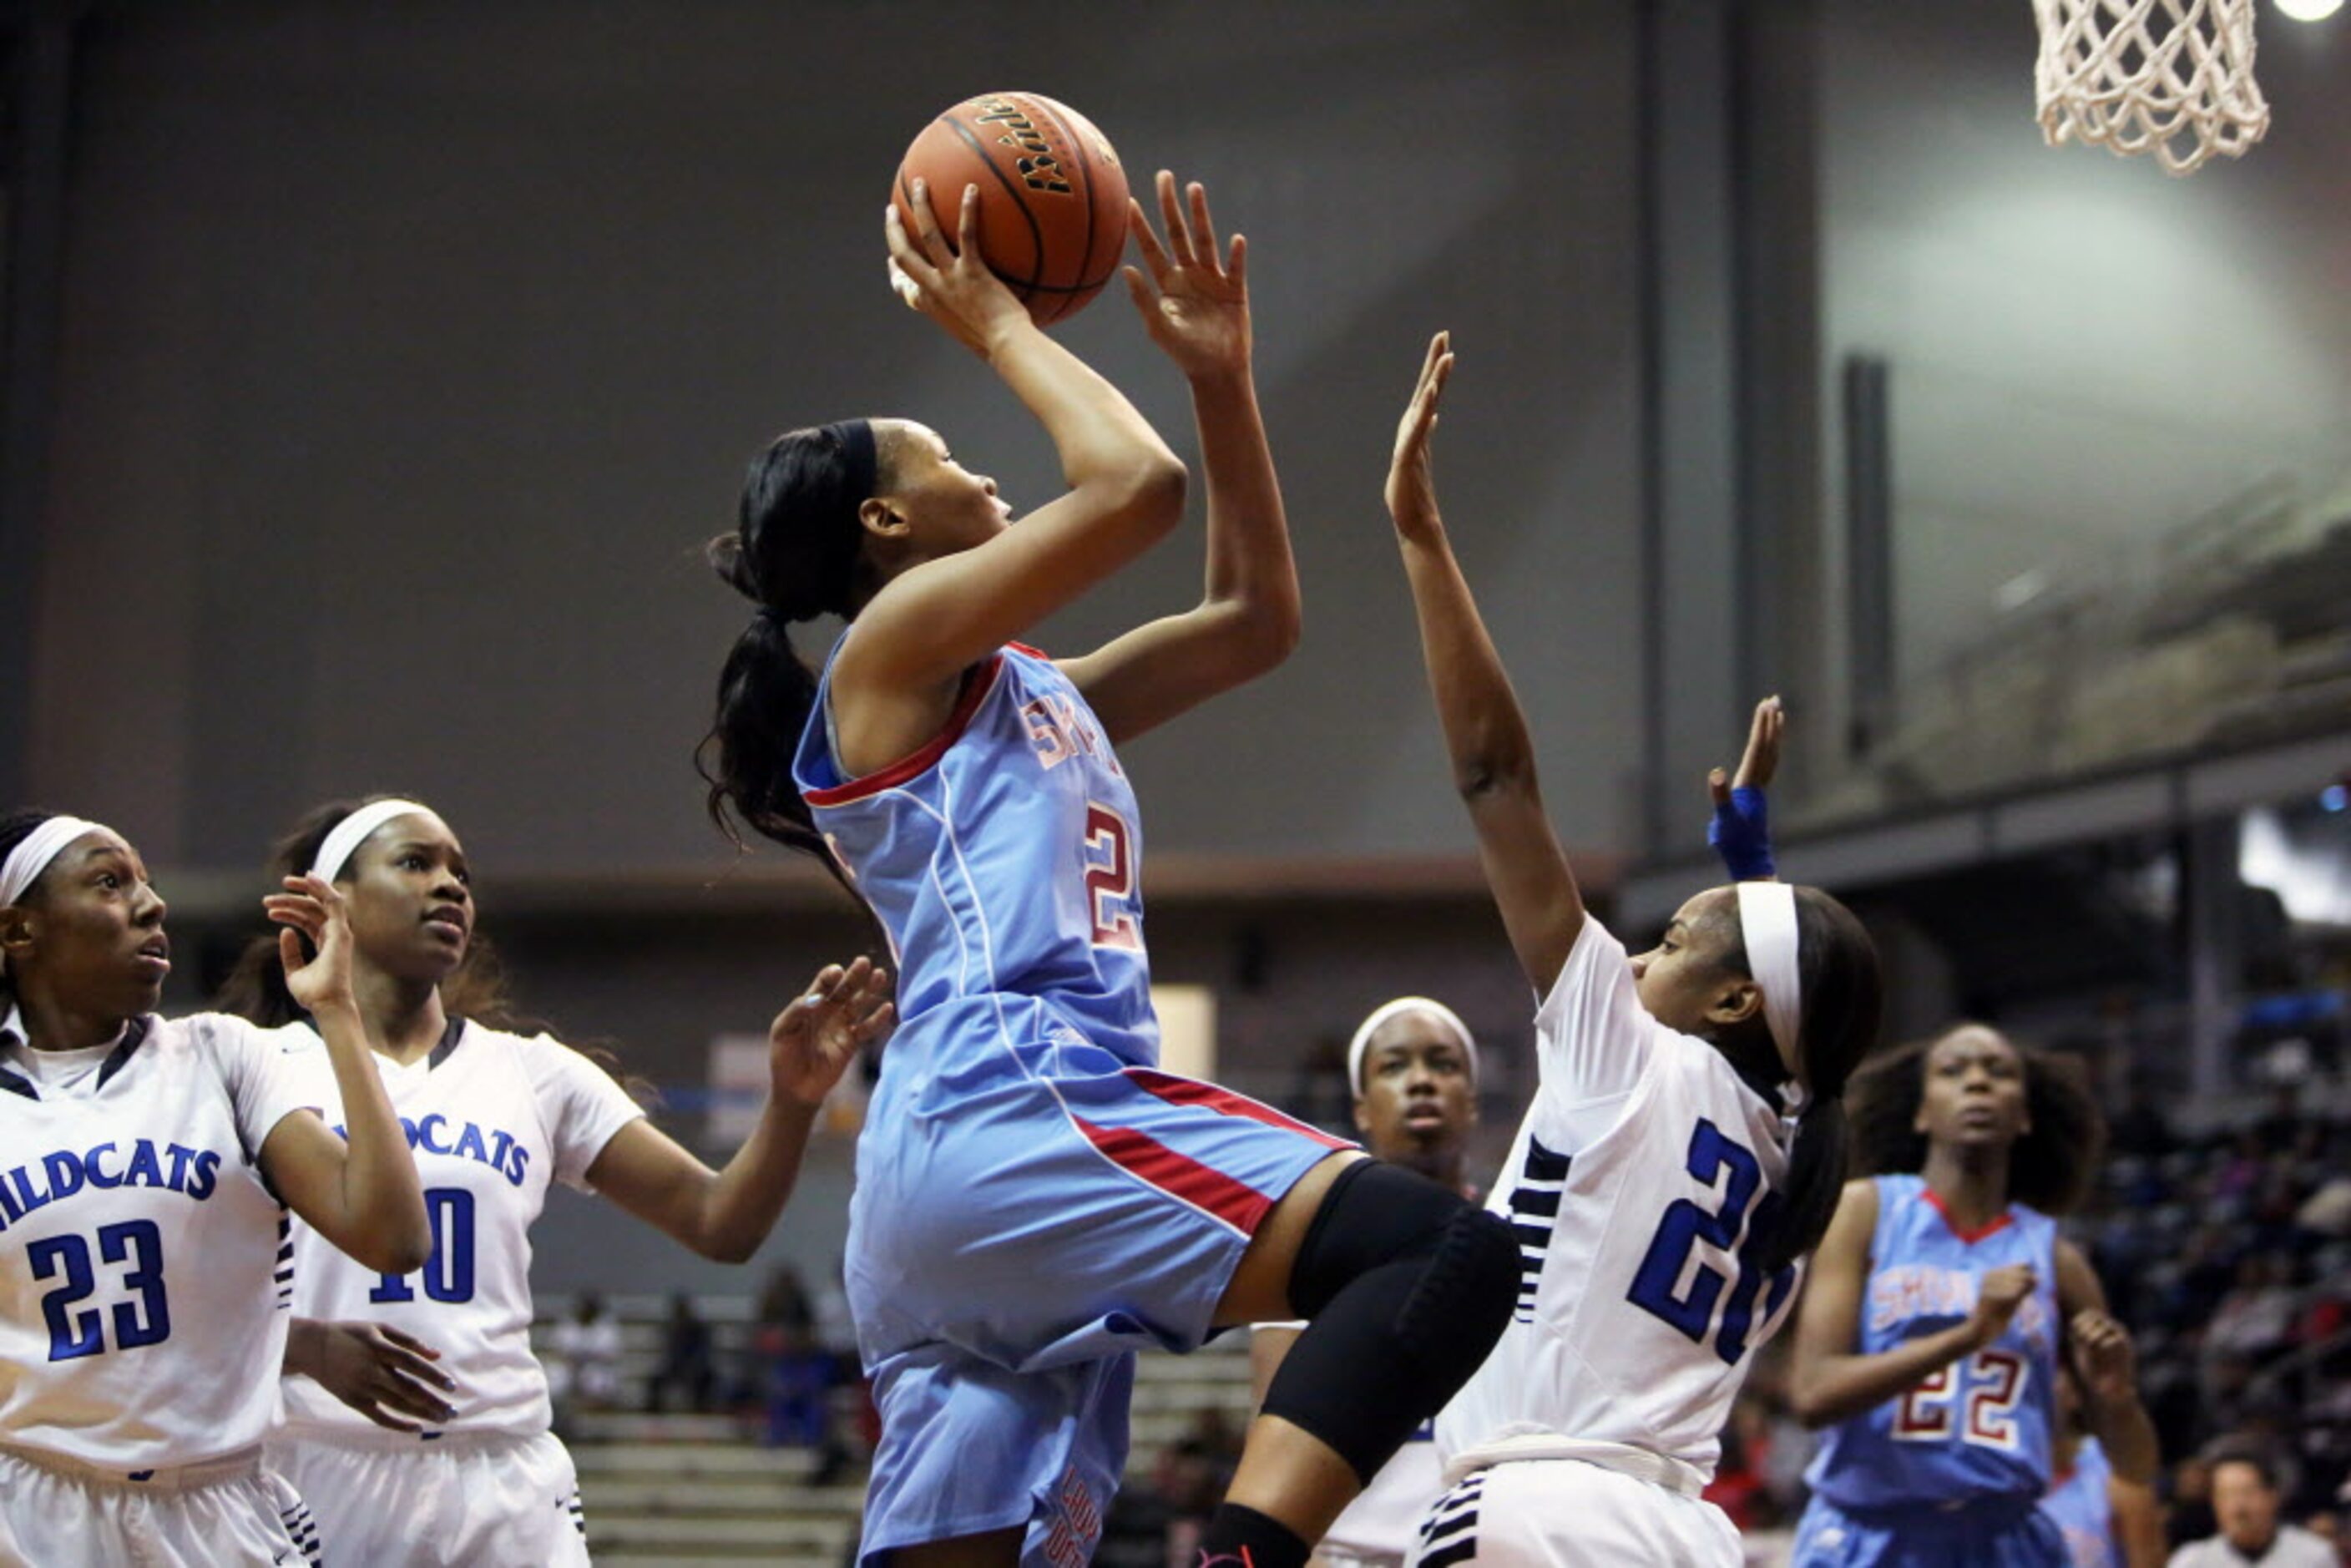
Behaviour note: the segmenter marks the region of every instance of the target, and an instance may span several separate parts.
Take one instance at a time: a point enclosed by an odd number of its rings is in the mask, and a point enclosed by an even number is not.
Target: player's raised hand
[[[440,1353],[424,1343],[387,1325],[360,1322],[326,1322],[298,1324],[308,1343],[298,1353],[289,1338],[289,1370],[306,1373],[334,1396],[377,1425],[397,1432],[415,1433],[422,1424],[442,1425],[455,1417],[455,1409],[444,1396],[455,1390],[455,1381],[434,1365]]]
[[[329,1007],[352,1007],[351,938],[347,903],[337,888],[323,878],[307,874],[284,878],[286,892],[266,895],[263,902],[268,917],[280,925],[279,948],[290,996],[313,1015]],[[306,959],[303,938],[307,939],[310,954]]]
[[[2075,1313],[2067,1322],[2071,1358],[2076,1373],[2093,1399],[2104,1402],[2136,1398],[2135,1347],[2127,1330],[2116,1320],[2103,1311],[2086,1308]]]
[[[827,965],[775,1019],[770,1029],[772,1092],[811,1107],[820,1103],[862,1049],[886,1035],[895,1019],[891,975],[862,956],[847,967]]]
[[[1977,1301],[1969,1320],[1980,1345],[1989,1344],[2005,1331],[2024,1300],[2032,1294],[2037,1284],[2037,1275],[2031,1264],[2009,1264],[1990,1270],[1980,1279]]]
[[[1176,180],[1170,171],[1161,170],[1156,176],[1156,192],[1165,241],[1155,234],[1141,203],[1131,200],[1130,226],[1148,272],[1132,266],[1122,268],[1127,286],[1153,339],[1188,376],[1196,378],[1249,368],[1251,333],[1246,281],[1246,240],[1238,233],[1221,246],[1211,218],[1205,188],[1196,181],[1185,189],[1189,213],[1178,200]]]
[[[1386,504],[1398,532],[1408,539],[1424,538],[1441,527],[1433,479],[1431,444],[1442,394],[1455,362],[1447,331],[1438,331],[1431,340],[1413,396],[1399,422],[1385,490]]]
[[[956,239],[950,244],[938,221],[925,180],[914,181],[911,204],[916,221],[910,234],[893,202],[885,211],[885,239],[889,254],[888,269],[892,286],[909,308],[932,319],[964,345],[985,358],[991,354],[999,333],[1031,322],[1026,308],[981,258],[978,232],[979,193],[977,185],[967,185],[962,194]]]
[[[1713,809],[1708,830],[1708,841],[1719,852],[1733,881],[1771,880],[1777,875],[1771,845],[1765,788],[1776,772],[1785,717],[1779,697],[1771,696],[1758,704],[1751,721],[1749,739],[1735,779],[1718,767],[1709,772],[1708,782]]]
[[[1719,767],[1708,775],[1709,792],[1716,807],[1731,804],[1733,789],[1765,789],[1776,774],[1785,724],[1785,712],[1780,697],[1774,695],[1757,704],[1750,723],[1750,733],[1736,775],[1728,777]]]

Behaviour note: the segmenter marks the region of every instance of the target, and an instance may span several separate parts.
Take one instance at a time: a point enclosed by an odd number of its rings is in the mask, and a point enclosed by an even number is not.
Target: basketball
[[[952,245],[964,188],[976,183],[980,188],[979,229],[982,260],[1018,294],[1040,326],[1064,319],[1085,307],[1116,273],[1130,222],[1128,186],[1114,150],[1090,120],[1065,105],[1036,93],[1008,91],[975,95],[938,115],[916,136],[902,161],[893,187],[893,200],[909,233],[917,232],[912,192],[915,179],[925,180],[940,227]]]

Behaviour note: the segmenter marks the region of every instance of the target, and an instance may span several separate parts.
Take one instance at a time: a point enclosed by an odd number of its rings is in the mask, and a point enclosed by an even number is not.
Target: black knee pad
[[[1499,1217],[1467,1204],[1446,1225],[1435,1255],[1398,1316],[1397,1333],[1416,1342],[1438,1340],[1474,1345],[1474,1351],[1448,1358],[1461,1363],[1458,1375],[1444,1393],[1447,1398],[1479,1367],[1509,1322],[1519,1296],[1522,1261],[1520,1243],[1510,1225]]]
[[[1425,1178],[1394,1166],[1365,1161],[1342,1174],[1315,1218],[1293,1266],[1290,1302],[1311,1320],[1274,1377],[1262,1408],[1311,1434],[1338,1452],[1364,1482],[1479,1366],[1510,1317],[1518,1289],[1519,1250],[1510,1226]]]
[[[1290,1282],[1290,1305],[1299,1315],[1312,1320],[1337,1292],[1366,1271],[1402,1258],[1433,1255],[1451,1218],[1468,1205],[1459,1195],[1408,1169],[1375,1160],[1354,1161],[1338,1175],[1311,1221],[1293,1261]]]

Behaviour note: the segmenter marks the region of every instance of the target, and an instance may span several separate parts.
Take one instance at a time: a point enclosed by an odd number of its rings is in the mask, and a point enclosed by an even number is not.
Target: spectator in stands
[[[2314,1155],[2324,1125],[2303,1115],[2297,1084],[2284,1082],[2273,1086],[2269,1109],[2255,1124],[2252,1133],[2262,1151],[2273,1155],[2291,1154],[2305,1157]]]
[[[2219,1531],[2215,1536],[2183,1546],[2172,1555],[2168,1568],[2337,1568],[2338,1560],[2332,1544],[2311,1531],[2279,1522],[2281,1498],[2277,1474],[2267,1453],[2246,1445],[2218,1449],[2210,1458],[2211,1497]]]
[[[1240,1445],[1221,1408],[1209,1406],[1197,1411],[1191,1429],[1162,1452],[1154,1473],[1155,1487],[1166,1509],[1166,1563],[1188,1563],[1201,1560],[1199,1542],[1229,1483],[1239,1458]]]
[[[668,1391],[674,1386],[684,1391],[687,1411],[704,1414],[714,1407],[716,1379],[710,1327],[699,1317],[687,1293],[674,1293],[669,1316],[664,1325],[661,1360],[648,1380],[643,1408],[655,1413],[666,1408]]]
[[[2159,1158],[2175,1151],[2179,1142],[2156,1100],[2143,1081],[2133,1079],[2125,1106],[2111,1124],[2110,1149],[2116,1155]]]
[[[580,1295],[571,1317],[558,1323],[552,1333],[552,1363],[549,1368],[550,1385],[559,1387],[559,1397],[568,1396],[572,1406],[583,1409],[605,1409],[618,1403],[620,1389],[619,1361],[622,1346],[621,1324],[598,1292],[590,1291]]]
[[[781,1263],[772,1272],[759,1300],[752,1348],[758,1371],[754,1385],[761,1390],[765,1411],[764,1441],[769,1447],[824,1448],[829,1435],[827,1396],[831,1380],[831,1358],[817,1340],[814,1308],[795,1268]]]
[[[1760,1405],[1741,1395],[1733,1405],[1731,1416],[1721,1436],[1721,1450],[1713,1477],[1701,1495],[1722,1511],[1743,1535],[1782,1522],[1765,1481],[1764,1466],[1770,1441],[1768,1420]]]
[[[2175,1550],[2218,1532],[2218,1517],[2212,1506],[2210,1464],[2201,1455],[2192,1455],[2173,1468],[2169,1502],[2164,1517],[2167,1538]]]
[[[2294,1333],[2297,1299],[2287,1284],[2290,1260],[2274,1253],[2254,1252],[2240,1260],[2235,1286],[2220,1302],[2207,1329],[2203,1347],[2208,1357],[2235,1356],[2256,1362],[2288,1344]]]

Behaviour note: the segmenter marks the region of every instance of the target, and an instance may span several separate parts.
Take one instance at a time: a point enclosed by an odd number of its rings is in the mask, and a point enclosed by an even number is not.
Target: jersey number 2
[[[1713,1326],[1715,1353],[1727,1364],[1735,1365],[1746,1352],[1760,1295],[1768,1283],[1767,1317],[1794,1285],[1792,1264],[1767,1277],[1750,1257],[1758,1235],[1770,1231],[1781,1201],[1776,1193],[1767,1195],[1757,1209],[1745,1243],[1736,1252],[1735,1281],[1706,1263],[1698,1263],[1685,1293],[1680,1283],[1697,1242],[1703,1240],[1730,1254],[1761,1178],[1754,1154],[1722,1133],[1711,1120],[1700,1119],[1690,1142],[1686,1167],[1688,1175],[1709,1188],[1728,1171],[1719,1207],[1711,1211],[1687,1197],[1668,1205],[1625,1298],[1673,1327],[1694,1343],[1703,1343]],[[1719,1301],[1723,1305],[1719,1327],[1714,1315]]]
[[[106,1349],[105,1314],[95,1309],[75,1312],[75,1305],[94,1293],[96,1282],[89,1244],[81,1235],[69,1234],[40,1239],[27,1246],[26,1256],[34,1280],[46,1280],[61,1274],[64,1281],[43,1298],[43,1313],[50,1333],[49,1361],[64,1361],[100,1354]],[[101,1262],[133,1264],[122,1276],[122,1286],[138,1292],[139,1301],[120,1301],[110,1309],[116,1349],[128,1350],[158,1343],[169,1337],[171,1324],[164,1284],[160,1229],[154,1221],[141,1219],[100,1227],[96,1233]]]
[[[1108,807],[1090,801],[1087,808],[1085,842],[1088,858],[1085,874],[1093,945],[1135,951],[1142,947],[1139,927],[1131,909],[1134,888],[1130,829],[1121,814]]]
[[[475,1294],[475,1194],[463,1187],[425,1189],[423,1196],[431,1228],[432,1249],[422,1273],[423,1289],[429,1300],[443,1302],[471,1301]],[[406,1276],[384,1273],[367,1299],[375,1303],[413,1301],[414,1294]]]

